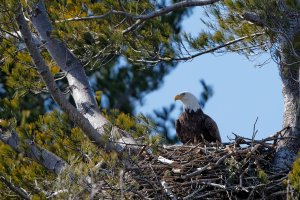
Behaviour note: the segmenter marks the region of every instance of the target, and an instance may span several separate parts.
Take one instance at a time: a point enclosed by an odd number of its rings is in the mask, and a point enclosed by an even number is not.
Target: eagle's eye
[[[182,96],[183,96],[187,93],[185,92],[184,92],[179,95]]]

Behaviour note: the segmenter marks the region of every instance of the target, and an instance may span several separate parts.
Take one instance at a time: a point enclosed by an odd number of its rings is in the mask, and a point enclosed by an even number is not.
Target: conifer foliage
[[[285,137],[278,144],[274,158],[275,169],[283,169],[294,161],[300,146],[299,81],[299,55],[299,3],[295,0],[246,0],[192,0],[157,1],[143,0],[65,0],[61,1],[35,0],[0,0],[0,7],[0,153],[0,199],[12,198],[35,199],[55,198],[59,199],[74,198],[84,199],[89,198],[128,198],[127,194],[143,197],[139,190],[140,185],[128,185],[124,188],[123,180],[131,180],[135,183],[142,183],[148,180],[141,180],[124,170],[130,168],[129,164],[141,163],[138,157],[152,158],[159,154],[163,139],[156,132],[155,123],[142,115],[132,116],[136,103],[142,103],[144,96],[161,85],[164,77],[181,61],[186,61],[207,53],[237,52],[248,57],[271,50],[271,56],[277,61],[282,79],[285,108],[284,123]],[[180,23],[183,17],[189,14],[190,9],[197,6],[206,8],[207,18],[201,20],[209,28],[195,37],[181,32]],[[299,164],[296,160],[286,184],[295,190],[299,190]],[[264,171],[258,171],[258,178],[263,183],[269,179]],[[211,94],[211,89],[202,83],[208,92],[201,97],[208,99]],[[168,187],[163,194],[174,199],[168,192]],[[166,182],[161,182],[163,188]],[[137,172],[142,169],[133,169]]]

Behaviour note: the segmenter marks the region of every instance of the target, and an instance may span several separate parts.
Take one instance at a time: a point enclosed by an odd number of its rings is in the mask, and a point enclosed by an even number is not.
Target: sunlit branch
[[[190,56],[177,58],[173,59],[175,61],[183,61],[190,60],[196,57],[209,53],[215,52],[215,51],[231,45],[237,43],[246,39],[255,37],[263,35],[265,33],[254,33],[253,35],[241,37],[237,39],[229,41],[221,45],[211,48],[207,49],[207,50],[194,54]]]
[[[143,20],[149,19],[163,15],[174,11],[179,9],[191,7],[200,6],[204,6],[208,5],[213,4],[220,1],[221,0],[186,0],[174,4],[149,13],[147,14],[137,15],[126,12],[127,11],[112,10],[102,15],[98,15],[83,17],[77,17],[60,20],[56,21],[56,23],[59,23],[69,21],[80,21],[96,19],[101,19],[113,14],[116,15],[121,15],[130,18],[138,20],[138,19]]]
[[[173,58],[165,57],[160,57],[155,60],[151,60],[143,59],[135,60],[129,59],[130,61],[135,62],[152,64],[154,65],[160,62],[166,61],[164,62],[179,61],[186,61],[191,60],[197,57],[205,54],[210,53],[216,52],[216,51],[229,46],[233,44],[237,43],[249,38],[252,38],[260,36],[264,34],[264,32],[260,32],[258,33],[254,33],[254,34],[241,37],[227,42],[221,45],[202,51],[198,53],[189,55],[189,56]]]
[[[40,52],[36,45],[34,44],[32,34],[29,29],[27,22],[24,17],[21,5],[18,6],[16,21],[19,27],[19,28],[28,50],[38,71],[46,85],[50,93],[54,99],[56,101],[63,111],[67,113],[71,120],[79,126],[86,134],[91,140],[100,146],[104,147],[110,147],[103,139],[86,118],[71,104],[67,101],[65,96],[59,89],[56,84],[53,77]]]

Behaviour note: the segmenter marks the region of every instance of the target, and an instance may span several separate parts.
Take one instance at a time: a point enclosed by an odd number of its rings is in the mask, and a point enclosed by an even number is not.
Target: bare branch
[[[101,19],[106,17],[112,14],[120,14],[119,12],[123,13],[123,11],[118,11],[112,10],[102,15],[91,16],[85,17],[75,17],[62,20],[58,20],[54,22],[57,23],[59,23],[71,21],[83,21],[97,19]]]
[[[166,181],[162,180],[161,182],[162,188],[163,186],[164,191],[168,197],[172,200],[177,200],[178,199],[174,194],[169,188],[168,183],[167,185]]]
[[[18,153],[23,153],[28,157],[34,160],[46,168],[46,169],[56,173],[57,174],[59,174],[67,164],[64,160],[53,153],[39,146],[33,142],[28,140],[26,142],[28,146],[29,147],[24,150],[22,150],[20,146],[20,141],[17,133],[14,131],[8,136],[6,136],[3,132],[1,128],[0,131],[0,140],[4,143],[8,145]]]
[[[224,162],[225,159],[232,155],[232,153],[228,153],[226,154],[220,158],[219,159],[216,163],[209,163],[205,166],[200,168],[197,168],[197,170],[182,177],[183,179],[187,179],[196,175],[198,175],[202,173],[204,171],[213,167],[219,166],[222,162]]]
[[[190,56],[178,58],[172,59],[175,61],[183,61],[190,60],[196,57],[200,56],[204,54],[215,52],[215,51],[231,45],[239,42],[249,38],[252,38],[260,36],[264,34],[263,32],[258,32],[260,33],[256,33],[249,35],[245,36],[232,40],[220,45],[206,50]]]
[[[112,14],[117,15],[122,15],[126,17],[138,20],[138,19],[143,20],[145,20],[157,17],[174,11],[180,9],[189,7],[202,6],[210,5],[218,2],[221,0],[186,0],[174,4],[170,6],[162,8],[156,11],[151,12],[147,14],[138,15],[132,14],[129,13],[125,11],[111,10],[108,12],[102,15],[83,17],[76,17],[63,20],[59,20],[55,22],[59,23],[67,21],[80,21],[97,19],[101,19],[107,17],[107,16]]]
[[[216,3],[220,1],[221,0],[186,0],[174,4],[172,5],[161,9],[150,13],[148,14],[138,16],[137,19],[144,19],[142,20],[153,18],[159,16],[161,16],[170,12],[172,12],[176,10],[189,7],[202,6],[210,5]]]
[[[15,185],[10,181],[7,180],[4,176],[0,175],[0,180],[9,188],[15,193],[21,197],[22,199],[29,200],[31,199],[29,195],[21,188]]]
[[[264,32],[258,32],[260,33],[256,33],[238,38],[227,42],[218,46],[211,48],[208,49],[195,54],[194,54],[184,57],[171,58],[167,57],[161,57],[156,60],[151,60],[141,59],[137,60],[129,59],[130,61],[135,62],[147,63],[152,64],[156,64],[160,62],[167,61],[186,61],[191,60],[199,56],[209,53],[215,52],[215,51],[226,47],[231,45],[242,41],[249,38],[254,38],[260,36],[264,34]]]
[[[253,142],[258,131],[256,128],[257,120],[258,122],[258,117],[257,117],[253,126],[252,140],[252,142]]]
[[[138,19],[134,24],[122,31],[122,34],[125,34],[137,29],[140,25],[141,26],[144,21],[145,20]]]

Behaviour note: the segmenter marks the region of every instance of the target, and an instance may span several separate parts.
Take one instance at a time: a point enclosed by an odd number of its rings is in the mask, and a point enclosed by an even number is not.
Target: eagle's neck
[[[200,111],[202,112],[201,108],[198,102],[194,102],[193,100],[193,102],[185,103],[182,105],[184,106],[184,110],[187,110],[189,112],[195,111],[194,112]]]

